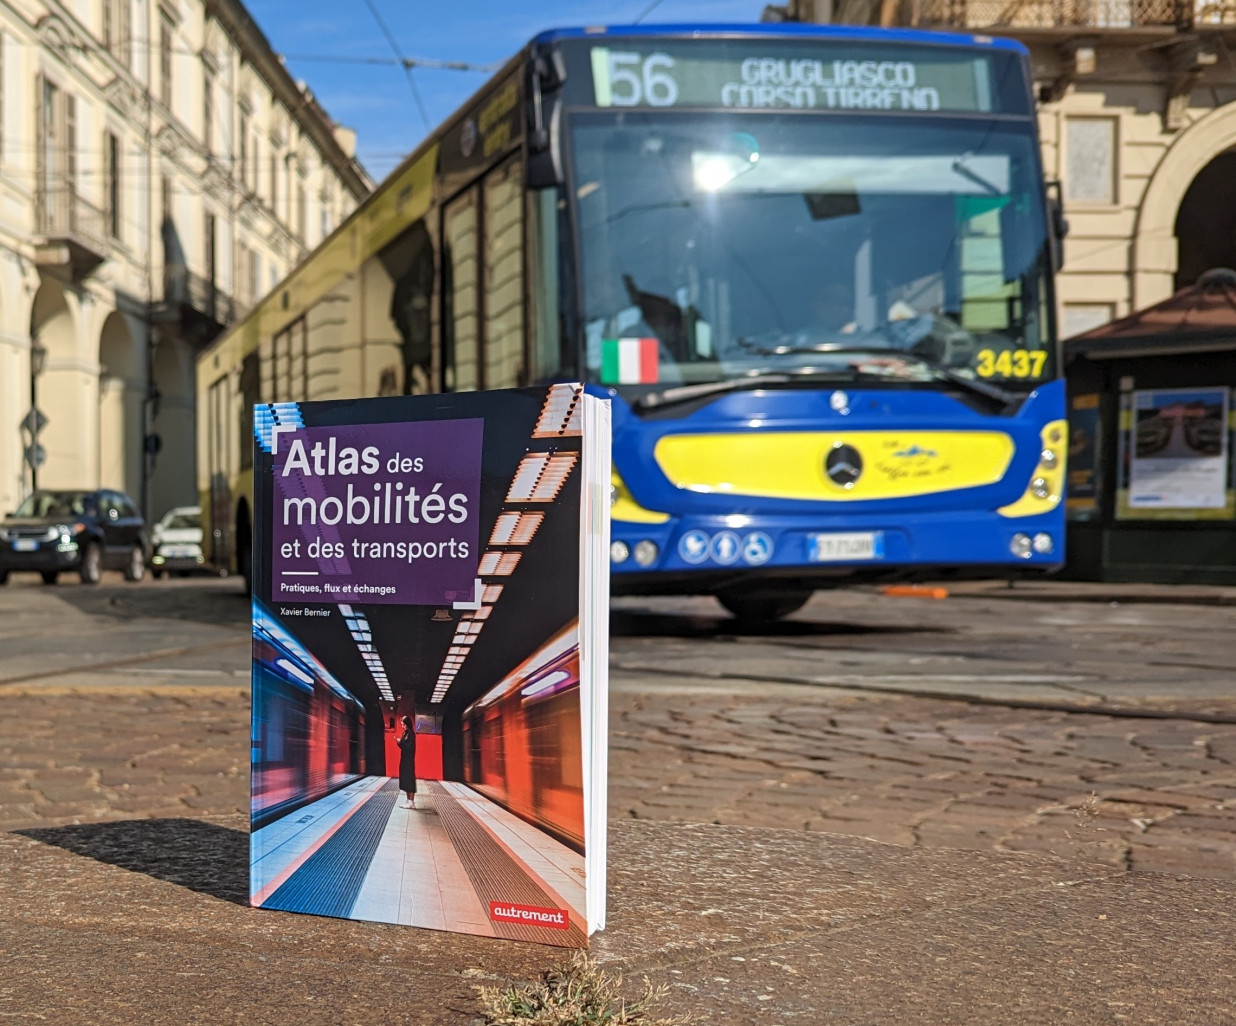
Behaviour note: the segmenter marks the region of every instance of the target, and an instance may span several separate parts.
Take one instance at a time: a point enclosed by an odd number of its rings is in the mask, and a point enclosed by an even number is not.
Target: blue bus
[[[540,34],[419,147],[362,205],[244,320],[198,358],[199,482],[213,559],[221,568],[247,569],[252,496],[244,448],[251,444],[253,404],[581,380],[613,405],[612,578],[614,593],[713,594],[738,617],[769,621],[798,609],[815,589],[836,584],[1053,571],[1064,558],[1065,401],[1052,289],[1060,225],[1044,189],[1028,55],[1016,41],[939,33],[782,24],[568,29]]]

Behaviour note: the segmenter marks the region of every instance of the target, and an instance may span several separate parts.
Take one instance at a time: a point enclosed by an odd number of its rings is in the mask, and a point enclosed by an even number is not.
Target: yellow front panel
[[[983,486],[1001,480],[1015,452],[1011,437],[1001,432],[917,431],[873,431],[841,433],[813,432],[671,435],[661,438],[655,449],[655,459],[672,484],[689,491],[799,500],[857,501],[902,498]],[[826,476],[825,459],[839,443],[852,446],[862,455],[863,473],[850,488],[841,487]]]

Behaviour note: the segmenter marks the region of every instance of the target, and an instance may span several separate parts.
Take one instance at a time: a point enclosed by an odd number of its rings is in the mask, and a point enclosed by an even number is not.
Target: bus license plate
[[[36,539],[14,539],[12,546],[13,550],[19,552],[30,552],[38,549],[39,544]]]
[[[883,532],[857,532],[848,533],[812,534],[808,536],[810,562],[818,562],[876,560],[884,558],[884,539]]]

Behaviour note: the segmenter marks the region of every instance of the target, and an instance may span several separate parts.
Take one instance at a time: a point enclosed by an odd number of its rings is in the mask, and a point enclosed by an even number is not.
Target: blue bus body
[[[631,555],[612,564],[615,592],[704,592],[760,582],[817,587],[846,580],[893,580],[967,576],[1002,576],[1014,569],[1053,570],[1061,563],[1065,522],[1062,502],[1030,498],[1031,509],[1012,509],[1026,497],[1032,481],[1043,476],[1042,453],[1054,445],[1060,459],[1049,483],[1056,498],[1063,486],[1064,382],[1055,380],[1034,391],[1014,416],[993,419],[945,395],[861,390],[750,391],[727,395],[681,418],[650,422],[637,417],[623,399],[596,388],[613,401],[614,469],[626,491],[614,504],[611,536],[633,553],[640,542],[653,542],[659,554],[652,566],[640,567]],[[817,498],[778,495],[775,481],[758,496],[710,487],[711,482],[680,487],[668,479],[656,460],[657,444],[667,437],[754,434],[766,456],[776,452],[783,433],[811,434],[820,469],[834,445],[848,443],[863,452],[871,434],[894,432],[901,443],[885,458],[907,471],[937,477],[936,484],[915,486],[907,475],[907,495],[863,500],[830,490],[823,472]],[[942,457],[932,442],[942,434],[1005,434],[1012,445],[1007,467],[996,481],[951,488],[948,472],[937,473]],[[869,532],[876,536],[869,557],[817,559],[812,544],[813,535]],[[1025,555],[1013,555],[1011,547],[1018,534],[1031,540]],[[701,534],[707,543],[703,555],[688,540]],[[846,403],[838,410],[829,402],[844,391]]]
[[[1037,284],[1012,298],[1009,248],[1003,250],[1005,278],[987,289],[1024,308],[995,334],[972,330],[969,364],[954,359],[936,381],[874,380],[870,374],[842,375],[836,365],[787,367],[787,378],[764,388],[759,379],[775,367],[740,367],[713,393],[684,377],[652,392],[598,379],[594,360],[588,366],[591,392],[614,403],[613,586],[617,593],[718,593],[735,612],[772,612],[780,595],[787,610],[817,587],[838,583],[1037,573],[1059,569],[1064,551],[1065,395],[1054,328],[1050,220],[1045,214],[1027,53],[1016,41],[930,32],[779,24],[754,26],[668,26],[556,31],[539,36],[533,49],[564,44],[633,48],[616,66],[625,86],[644,62],[645,97],[635,90],[615,123],[633,127],[649,109],[650,74],[686,61],[690,45],[729,40],[736,54],[727,70],[760,66],[736,63],[747,41],[794,41],[807,57],[811,43],[871,45],[888,64],[913,62],[921,54],[999,54],[1007,69],[984,113],[955,99],[955,110],[913,112],[924,155],[934,132],[973,140],[1004,132],[1024,136],[1023,187],[1022,227],[1034,221],[1023,248],[1039,265]],[[832,139],[889,117],[889,111],[815,111],[839,136],[824,132],[803,151],[827,159]],[[956,204],[959,237],[965,204],[1000,203],[996,193],[1017,194],[1008,179],[996,184],[978,174],[978,185],[940,200]],[[742,110],[741,137],[753,139],[804,94],[800,89],[769,110]],[[562,104],[573,145],[583,149],[583,128],[595,114],[577,93]],[[852,205],[822,212],[816,224],[855,218],[867,204],[863,181],[855,182]],[[578,222],[576,230],[587,320],[589,241]],[[801,352],[849,352],[857,335],[834,336]],[[965,300],[956,296],[938,303],[954,328],[965,322]],[[586,150],[568,187],[582,191],[590,185]],[[829,465],[839,452],[860,462],[832,480]],[[1031,349],[1041,354],[1040,373],[1018,373]],[[792,110],[804,136],[814,113]],[[936,187],[906,183],[907,194],[922,197]],[[889,98],[870,91],[853,99],[878,105]],[[649,127],[682,112],[652,111]],[[901,228],[909,245],[917,229],[911,216]],[[665,333],[652,332],[664,358]],[[863,338],[876,338],[881,325],[872,323]],[[774,344],[768,352],[789,352],[796,347]],[[700,104],[698,117],[718,116]],[[583,64],[566,65],[577,78]]]

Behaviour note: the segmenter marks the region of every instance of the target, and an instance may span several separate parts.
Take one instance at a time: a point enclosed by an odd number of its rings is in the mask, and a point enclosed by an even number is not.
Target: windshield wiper
[[[938,376],[972,392],[1007,405],[1021,398],[1018,394],[1007,391],[992,383],[969,378],[949,368],[912,351],[891,347],[853,347],[826,343],[815,346],[780,346],[758,351],[765,355],[806,354],[822,354],[846,356],[874,355],[891,357],[916,363],[929,369]]]
[[[675,387],[656,392],[652,392],[634,401],[632,405],[636,410],[658,408],[699,398],[770,384],[785,384],[794,380],[794,376],[787,374],[760,374],[742,378]]]

